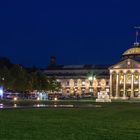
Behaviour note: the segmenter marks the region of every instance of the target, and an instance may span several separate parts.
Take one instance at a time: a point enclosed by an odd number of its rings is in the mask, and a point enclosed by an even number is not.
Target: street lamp
[[[93,79],[93,77],[91,76],[87,78],[89,79],[87,80],[92,81]]]
[[[91,94],[92,96],[92,86],[93,76],[91,76],[87,79],[90,81],[90,86],[89,91]]]
[[[90,76],[91,77],[88,77],[89,82],[90,80],[90,93],[93,94],[93,90],[92,85],[94,80],[96,80],[96,76]]]

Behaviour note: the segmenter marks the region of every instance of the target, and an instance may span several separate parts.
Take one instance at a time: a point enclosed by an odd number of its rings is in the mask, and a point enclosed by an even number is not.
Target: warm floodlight
[[[17,97],[14,97],[14,101],[17,101]]]
[[[93,80],[96,80],[96,76],[95,77],[94,75]]]
[[[56,101],[59,99],[56,97],[53,99]]]

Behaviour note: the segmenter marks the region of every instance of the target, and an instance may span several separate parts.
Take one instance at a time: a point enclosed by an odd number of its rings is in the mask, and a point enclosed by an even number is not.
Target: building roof
[[[111,65],[58,65],[54,66],[48,66],[46,70],[76,70],[89,69],[109,69],[107,68]]]
[[[131,48],[127,50],[123,53],[123,57],[125,55],[135,55],[139,54],[140,56],[140,47],[139,43],[134,43],[134,46]]]
[[[122,55],[121,61],[127,59],[132,59],[136,61],[140,62],[140,46],[138,42],[135,42],[137,43],[133,43],[135,44],[130,48],[125,51]]]

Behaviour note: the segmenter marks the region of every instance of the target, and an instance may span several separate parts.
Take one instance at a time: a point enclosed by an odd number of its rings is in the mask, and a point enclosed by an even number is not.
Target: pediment
[[[130,59],[126,59],[126,60],[120,62],[110,67],[109,69],[130,69],[128,68],[132,69],[136,68],[134,69],[140,69],[140,62],[138,62],[134,60]]]

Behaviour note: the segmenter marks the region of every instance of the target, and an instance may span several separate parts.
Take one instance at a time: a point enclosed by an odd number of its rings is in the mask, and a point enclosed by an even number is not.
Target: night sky
[[[0,56],[4,56],[9,58],[13,63],[17,63],[22,64],[29,67],[35,65],[39,67],[44,67],[48,65],[51,54],[57,56],[57,63],[60,64],[113,64],[119,61],[121,55],[126,49],[130,48],[135,40],[135,31],[134,26],[140,26],[140,0],[99,0],[83,1],[81,0],[77,1],[67,0],[63,1],[57,0],[43,0],[45,1],[39,0],[8,0],[1,0],[0,5]]]

